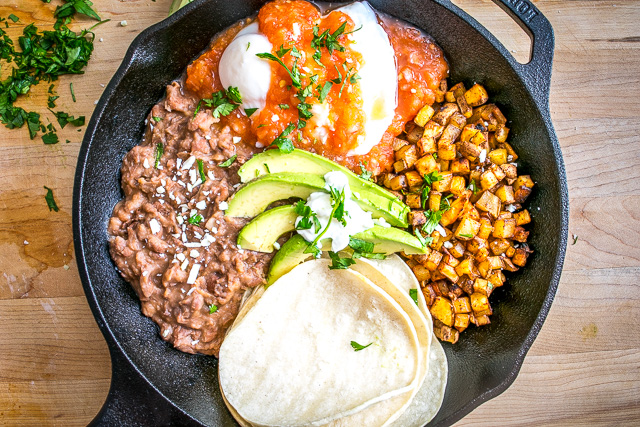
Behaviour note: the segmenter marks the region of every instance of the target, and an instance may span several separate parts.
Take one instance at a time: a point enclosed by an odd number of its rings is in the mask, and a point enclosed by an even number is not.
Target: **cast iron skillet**
[[[142,139],[145,119],[152,106],[163,96],[165,86],[181,74],[190,60],[207,46],[212,36],[240,19],[252,15],[264,0],[196,0],[193,4],[140,34],[131,45],[122,64],[106,89],[91,119],[80,151],[75,180],[73,213],[75,246],[78,265],[87,298],[110,349],[112,361],[112,384],[106,403],[93,422],[98,425],[235,425],[220,397],[217,379],[217,361],[214,357],[189,355],[175,350],[160,339],[156,325],[141,314],[139,302],[132,288],[118,274],[109,256],[106,229],[113,207],[121,198],[119,169],[124,155]],[[453,83],[462,80],[468,87],[475,82],[481,82],[511,122],[510,140],[521,157],[518,161],[520,170],[532,175],[537,184],[527,206],[533,217],[530,241],[535,252],[524,270],[509,277],[508,285],[496,290],[492,299],[495,310],[491,326],[466,330],[456,346],[445,345],[450,367],[445,401],[432,425],[448,425],[460,419],[480,404],[500,394],[515,380],[526,353],[533,342],[549,310],[560,276],[567,238],[568,200],[563,160],[550,119],[548,101],[554,40],[552,29],[546,18],[528,0],[501,0],[497,3],[509,13],[532,38],[532,60],[526,65],[519,64],[494,37],[471,17],[446,0],[370,0],[374,8],[407,21],[431,34],[443,49],[449,61]]]

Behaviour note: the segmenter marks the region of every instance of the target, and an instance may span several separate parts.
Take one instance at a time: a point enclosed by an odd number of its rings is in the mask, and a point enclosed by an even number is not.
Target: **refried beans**
[[[121,183],[125,198],[115,206],[108,228],[111,255],[122,276],[131,283],[141,301],[142,312],[160,326],[160,336],[180,351],[217,356],[226,331],[236,317],[245,291],[266,282],[266,273],[273,254],[244,251],[236,246],[237,234],[250,219],[230,218],[224,215],[228,200],[240,185],[237,169],[283,131],[288,115],[294,114],[295,108],[281,112],[285,122],[264,122],[274,114],[261,113],[249,118],[239,107],[226,116],[214,117],[211,108],[198,108],[199,101],[222,89],[217,71],[221,55],[238,32],[251,21],[246,20],[231,27],[214,39],[208,49],[188,67],[184,77],[168,85],[165,98],[153,107],[147,119],[147,127],[143,140],[126,155],[123,161]],[[449,72],[442,52],[428,36],[395,20],[385,19],[383,23],[395,50],[399,77],[399,104],[392,124],[378,145],[368,155],[346,157],[327,148],[311,144],[295,131],[290,137],[297,147],[322,154],[360,173],[361,161],[370,163],[368,169],[376,175],[390,170],[394,160],[392,145],[394,138],[425,103],[433,103],[439,83]],[[296,16],[294,12],[300,9],[313,14],[305,1],[276,0],[261,11],[258,17],[267,34],[269,25],[284,29],[287,23],[304,18],[304,14]],[[275,64],[272,73],[278,79],[287,79]],[[274,33],[269,38],[283,37]]]

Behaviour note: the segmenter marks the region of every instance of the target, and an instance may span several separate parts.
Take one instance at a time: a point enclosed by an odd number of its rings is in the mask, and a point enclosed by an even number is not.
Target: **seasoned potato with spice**
[[[395,161],[392,173],[383,174],[377,181],[399,195],[411,209],[408,218],[413,232],[427,249],[426,254],[407,256],[407,261],[419,281],[434,320],[434,332],[440,340],[455,343],[460,333],[472,325],[479,327],[489,324],[494,309],[488,300],[495,289],[506,283],[505,271],[513,272],[525,266],[533,251],[527,243],[529,232],[525,227],[533,221],[530,212],[522,206],[534,189],[535,183],[530,175],[518,175],[517,154],[509,142],[509,129],[507,119],[497,105],[489,103],[489,92],[478,82],[468,89],[461,82],[450,86],[443,80],[434,105],[425,105],[407,125],[404,133],[394,140]]]

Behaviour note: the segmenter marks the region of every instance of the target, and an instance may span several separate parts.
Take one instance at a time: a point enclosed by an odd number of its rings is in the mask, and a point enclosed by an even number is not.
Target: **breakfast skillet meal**
[[[161,337],[180,351],[218,356],[221,392],[230,411],[241,425],[422,425],[435,416],[444,396],[448,365],[439,340],[454,343],[471,323],[479,327],[490,323],[492,291],[505,283],[504,270],[512,272],[525,265],[530,251],[524,226],[532,220],[522,205],[534,186],[530,176],[517,174],[517,155],[508,142],[507,120],[482,85],[447,84],[448,65],[441,50],[429,36],[403,22],[377,13],[364,1],[330,10],[301,0],[278,0],[264,5],[256,17],[243,20],[215,37],[209,48],[189,65],[184,76],[167,87],[166,97],[151,109],[143,141],[125,156],[121,171],[125,198],[115,206],[108,228],[111,255],[122,276],[130,282],[140,298],[143,313],[159,324]]]

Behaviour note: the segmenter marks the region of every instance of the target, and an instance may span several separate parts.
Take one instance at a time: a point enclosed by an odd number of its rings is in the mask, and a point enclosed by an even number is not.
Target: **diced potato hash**
[[[483,85],[475,84],[467,90],[461,82],[447,90],[447,82],[442,80],[434,106],[425,105],[406,127],[405,132],[394,141],[395,160],[392,173],[382,174],[377,183],[390,189],[411,208],[408,219],[414,233],[428,249],[427,254],[404,256],[418,279],[434,321],[434,332],[440,340],[456,343],[460,333],[472,324],[479,326],[488,325],[493,310],[488,299],[493,291],[505,283],[504,270],[513,272],[525,266],[532,251],[526,242],[529,232],[523,227],[531,222],[531,214],[522,206],[535,185],[530,176],[517,174],[517,155],[508,141],[507,120],[498,107],[489,103],[489,96]]]

